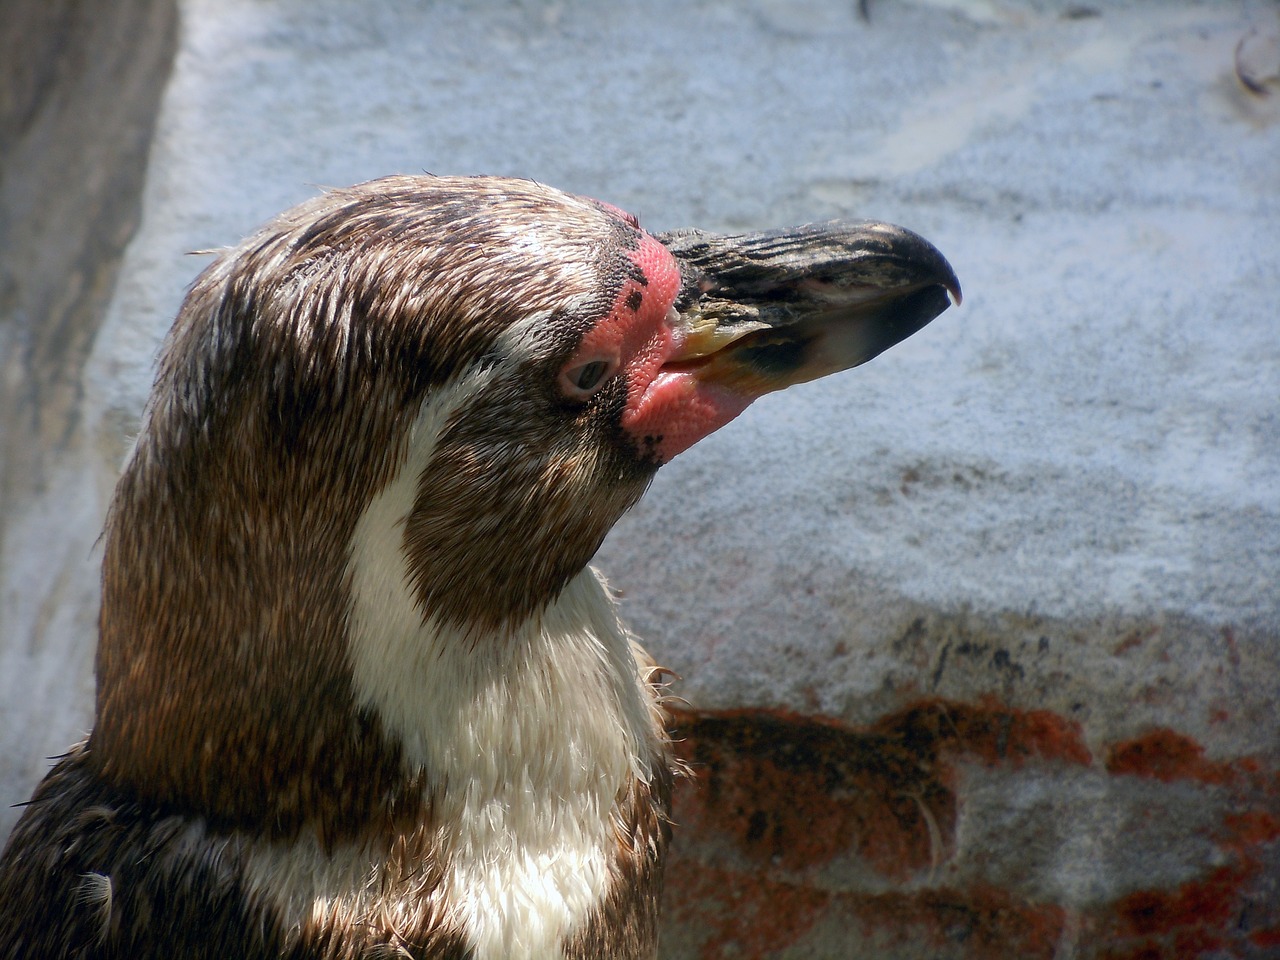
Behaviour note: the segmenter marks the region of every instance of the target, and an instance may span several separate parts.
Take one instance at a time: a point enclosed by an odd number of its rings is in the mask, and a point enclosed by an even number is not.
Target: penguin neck
[[[397,745],[408,778],[423,783],[428,794],[443,900],[451,904],[478,958],[549,957],[599,907],[608,892],[620,853],[616,828],[633,814],[624,809],[638,789],[646,790],[661,756],[661,728],[650,686],[641,683],[635,652],[603,580],[590,568],[580,571],[550,604],[522,622],[495,630],[467,629],[423,614],[411,586],[401,529],[417,487],[418,471],[406,469],[371,502],[356,527],[348,569],[352,600],[347,639],[353,686],[360,708],[378,718],[385,735]]]
[[[442,424],[483,382],[476,373],[432,393],[408,428],[374,438],[387,457],[377,470],[337,470],[330,459],[248,457],[210,445],[208,437],[165,421],[167,406],[155,409],[119,484],[108,527],[98,661],[98,720],[89,745],[99,774],[143,799],[220,824],[287,838],[312,827],[328,844],[431,820],[472,819],[480,802],[510,811],[550,809],[547,797],[570,797],[603,823],[615,796],[637,777],[644,781],[655,735],[651,696],[638,682],[630,639],[601,580],[585,568],[533,615],[499,627],[465,628],[433,616],[413,589],[404,531]],[[176,487],[174,475],[200,478],[191,489]],[[458,589],[483,593],[486,584],[460,583]],[[335,491],[335,478],[357,477]]]

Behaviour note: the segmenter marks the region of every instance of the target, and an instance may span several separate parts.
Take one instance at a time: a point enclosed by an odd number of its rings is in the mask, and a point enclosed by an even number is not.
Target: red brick
[[[1203,747],[1193,739],[1166,728],[1158,728],[1140,737],[1113,745],[1106,762],[1108,773],[1125,774],[1156,779],[1165,782],[1183,779],[1218,785],[1228,783],[1234,775],[1229,764],[1211,761],[1205,758]]]

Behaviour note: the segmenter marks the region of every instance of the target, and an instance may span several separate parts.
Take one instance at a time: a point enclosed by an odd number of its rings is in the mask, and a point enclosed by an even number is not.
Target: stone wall
[[[85,368],[114,292],[124,251],[139,222],[144,175],[161,98],[177,46],[177,9],[170,0],[7,0],[0,24],[0,834],[6,835],[20,812],[15,807],[48,768],[47,758],[61,753],[88,729],[92,712],[92,665],[98,574],[94,545],[102,526],[103,489],[109,490],[115,471],[92,452],[96,433],[87,427]]]
[[[161,3],[25,3],[21,41],[5,26],[19,69],[3,122],[3,510],[0,514],[0,804],[24,800],[40,769],[87,724],[96,575],[92,550],[106,496],[146,395],[155,349],[201,260],[186,253],[228,243],[320,186],[412,171],[519,174],[618,203],[655,230],[691,225],[723,231],[865,215],[920,230],[947,254],[965,286],[965,304],[865,368],[763,400],[734,424],[674,461],[598,557],[656,657],[680,675],[682,749],[696,777],[681,788],[664,932],[666,957],[1105,958],[1280,956],[1280,336],[1280,12],[1273,3],[746,0],[403,2],[396,0],[181,0],[182,29],[170,77],[175,12]]]

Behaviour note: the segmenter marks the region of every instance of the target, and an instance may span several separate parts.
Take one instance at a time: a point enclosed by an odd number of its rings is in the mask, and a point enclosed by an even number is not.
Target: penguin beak
[[[911,231],[884,222],[832,222],[744,235],[717,235],[691,229],[658,236],[682,267],[682,285],[674,307],[683,336],[679,348],[663,368],[688,371],[702,387],[724,388],[747,400],[864,363],[919,330],[961,298],[960,285],[949,263],[931,243]]]

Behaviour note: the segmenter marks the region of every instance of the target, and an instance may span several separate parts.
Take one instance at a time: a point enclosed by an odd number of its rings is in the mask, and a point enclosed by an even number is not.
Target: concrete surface
[[[96,430],[85,428],[93,409],[86,403],[84,370],[113,293],[124,249],[139,224],[145,167],[160,101],[176,47],[177,8],[166,0],[114,0],[110,5],[68,0],[7,0],[0,15],[0,834],[6,835],[21,811],[14,808],[49,767],[48,759],[85,734],[92,718],[92,670],[98,598],[97,556],[91,555],[102,521],[103,503],[95,493],[94,470],[104,488],[113,481],[114,468],[103,471],[91,454]]]
[[[64,230],[35,230],[52,198],[90,196],[98,180],[77,170],[10,218],[3,256],[29,243],[44,258],[9,276],[3,305],[5,493],[0,561],[0,803],[24,800],[39,769],[87,723],[97,525],[147,390],[156,346],[203,260],[186,253],[233,242],[271,214],[327,185],[414,171],[527,175],[634,210],[648,227],[758,228],[840,216],[891,219],[924,233],[949,256],[965,288],[965,304],[865,368],[769,398],[664,469],[644,503],[620,524],[598,558],[656,656],[683,676],[685,749],[701,778],[682,794],[664,950],[667,957],[1256,957],[1280,955],[1280,343],[1280,10],[1275,3],[870,2],[804,0],[432,3],[320,0],[182,0],[180,39],[151,142],[140,219],[113,288],[46,349],[71,392],[49,394],[27,347],[52,308],[13,306],[50,275]],[[138,4],[128,61],[163,62],[163,4]],[[31,136],[4,154],[5,190],[58,155]],[[140,131],[165,71],[136,66],[150,80],[123,96]],[[86,93],[50,75],[40,117]],[[27,425],[53,412],[78,426],[56,437]],[[106,38],[84,60],[118,58],[125,41]],[[136,171],[137,157],[119,156],[103,167]],[[100,214],[126,236],[129,215]]]

